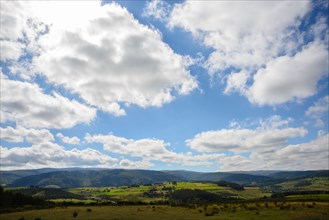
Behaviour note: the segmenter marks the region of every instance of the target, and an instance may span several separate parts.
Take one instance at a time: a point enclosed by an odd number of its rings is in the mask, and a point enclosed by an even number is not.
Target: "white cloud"
[[[70,128],[80,123],[89,123],[96,115],[96,111],[95,109],[82,104],[74,100],[70,100],[56,93],[51,95],[45,94],[39,86],[31,83],[12,80],[8,79],[5,75],[1,73],[1,122],[11,121],[16,122],[16,124],[24,127],[43,128]]]
[[[285,128],[281,129],[258,129],[254,130],[248,129],[223,129],[215,131],[208,131],[197,134],[195,137],[186,141],[186,144],[191,147],[191,148],[200,152],[223,152],[227,151],[238,152],[261,151],[272,151],[284,147],[287,143],[289,138],[298,137],[304,136],[307,132],[304,128]]]
[[[0,10],[1,14],[1,25],[0,38],[2,39],[15,41],[18,39],[22,39],[24,38],[23,33],[26,23],[26,17],[28,12],[28,6],[25,2],[9,1],[3,1],[5,2],[1,2],[1,6]]]
[[[177,153],[169,150],[166,148],[170,145],[162,140],[156,139],[138,139],[140,140],[129,139],[122,137],[115,136],[111,133],[107,135],[93,135],[87,134],[85,138],[87,142],[92,143],[102,143],[104,150],[109,152],[132,156],[133,157],[139,157],[143,159],[143,161],[158,161],[168,163],[176,163],[188,166],[205,165],[211,165],[215,163],[218,159],[223,157],[223,154],[202,154],[194,155],[191,153]]]
[[[250,101],[257,104],[262,105],[266,104],[271,105],[281,104],[294,99],[302,99],[313,95],[317,93],[317,82],[328,74],[328,55],[327,46],[320,44],[312,43],[294,56],[293,57],[287,56],[283,56],[269,62],[266,67],[258,70],[254,77],[254,83],[248,90],[247,95]]]
[[[306,19],[314,4],[310,1],[255,1],[251,2],[231,1],[185,1],[174,6],[168,22],[169,27],[180,27],[191,33],[202,41],[204,45],[213,49],[204,65],[208,69],[211,76],[220,75],[222,82],[226,82],[224,93],[238,92],[248,98],[250,102],[260,105],[276,105],[291,101],[303,99],[317,93],[317,83],[328,74],[328,54],[327,50],[328,32],[326,17],[318,15],[315,21],[311,21],[307,30],[299,28],[302,19]],[[310,39],[314,39],[306,46]]]
[[[251,153],[250,157],[246,157],[239,155],[227,156],[220,160],[220,171],[263,170],[311,170],[328,169],[329,163],[328,159],[329,155],[328,146],[329,134],[324,135],[319,137],[318,138],[307,143],[303,143],[294,145],[289,145],[276,151],[268,153],[263,153],[255,152]]]
[[[151,0],[146,3],[143,13],[144,16],[148,17],[152,17],[158,20],[162,21],[166,21],[170,12],[170,5],[164,0]]]
[[[80,143],[80,139],[79,138],[74,136],[75,137],[69,137],[65,136],[61,133],[58,133],[57,132],[56,137],[60,138],[63,142],[68,144],[77,145]]]
[[[24,46],[22,43],[18,42],[14,42],[5,40],[1,40],[0,43],[0,47],[1,55],[0,57],[2,61],[11,60],[16,60],[21,56]]]
[[[113,167],[117,166],[118,159],[113,158],[98,151],[90,148],[79,150],[78,149],[66,150],[63,147],[53,143],[47,143],[37,144],[30,147],[17,147],[11,148],[1,147],[1,152],[2,168],[6,170],[17,169],[23,169],[54,167],[52,168],[73,167]]]
[[[293,121],[292,117],[291,119],[290,117],[286,119],[282,119],[281,116],[277,115],[273,115],[265,119],[260,119],[258,120],[259,126],[262,129],[285,128],[289,126],[289,123]]]
[[[153,164],[148,161],[133,161],[126,159],[122,159],[119,163],[118,168],[131,169],[147,169],[153,166]]]
[[[233,155],[225,154],[218,158],[218,166],[221,171],[261,170],[299,170],[322,169],[328,169],[328,158],[329,154],[328,147],[329,136],[328,133],[323,132],[314,140],[307,142],[302,142],[298,144],[289,144],[289,138],[302,137],[307,134],[307,130],[301,127],[295,128],[289,127],[289,123],[293,120],[291,118],[283,119],[279,116],[275,115],[265,119],[260,119],[253,122],[248,121],[240,123],[235,121],[230,124],[234,126],[230,129],[223,129],[215,131],[208,131],[197,134],[194,138],[186,141],[187,145],[200,152],[214,152],[218,153],[230,151]],[[253,127],[257,125],[255,128],[242,128],[245,127]]]
[[[1,20],[0,24],[1,28],[0,34],[1,54],[1,60],[6,61],[16,61],[23,55],[27,52],[33,54],[38,52],[39,48],[36,42],[39,36],[47,31],[46,27],[40,20],[36,19],[32,20],[30,18],[32,11],[31,2],[25,1],[3,1],[0,8]]]
[[[199,35],[203,36],[203,43],[215,49],[208,60],[207,66],[211,72],[215,72],[219,70],[223,70],[231,66],[246,67],[260,66],[283,50],[287,49],[283,43],[289,33],[288,28],[295,25],[299,18],[306,14],[310,7],[309,2],[278,1],[256,2],[236,2],[214,1],[210,2],[194,1],[186,1],[181,4],[176,4],[172,11],[169,23],[169,27],[181,27],[195,35]]]
[[[38,42],[40,48],[38,55],[33,58],[34,71],[45,75],[50,83],[61,85],[72,92],[77,94],[89,104],[117,116],[125,115],[125,111],[120,104],[133,104],[143,107],[155,106],[159,107],[172,101],[176,94],[181,95],[188,94],[197,87],[197,82],[187,69],[189,61],[184,57],[177,54],[166,44],[162,41],[160,32],[139,23],[127,10],[115,3],[101,5],[100,1],[86,2],[53,2],[45,4],[43,2],[31,3],[32,11],[31,17],[48,24],[49,32],[39,37]]]
[[[15,128],[9,126],[5,128],[0,127],[0,134],[1,134],[0,138],[9,142],[15,142],[17,143],[26,141],[27,142],[35,144],[40,143],[47,142],[55,140],[54,139],[53,135],[48,131],[50,130],[42,129],[29,129],[19,126]]]
[[[305,113],[305,115],[314,119],[315,121],[315,126],[319,128],[321,128],[325,125],[322,119],[321,118],[327,113],[328,115],[329,107],[329,96],[325,96],[317,101],[314,105],[310,106]]]
[[[233,73],[228,76],[227,83],[224,93],[228,94],[232,92],[237,91],[243,94],[245,94],[247,88],[246,84],[250,74],[249,73],[244,71],[239,71],[241,72]]]
[[[224,129],[211,131],[207,131],[197,134],[191,139],[186,140],[186,145],[199,152],[222,152],[229,151],[237,153],[246,152],[271,152],[277,150],[286,146],[289,138],[302,137],[307,134],[307,130],[302,127],[295,128],[289,127],[289,123],[293,120],[291,118],[283,119],[277,114],[265,119],[260,119],[252,121],[242,122],[232,121],[230,124],[230,129]]]
[[[142,139],[138,140],[128,139],[121,137],[115,136],[111,133],[107,135],[93,135],[87,134],[85,138],[87,142],[91,143],[95,142],[104,144],[103,149],[113,153],[126,154],[136,157],[152,157],[157,155],[162,154],[167,151],[165,147],[169,145],[162,140],[154,139]]]

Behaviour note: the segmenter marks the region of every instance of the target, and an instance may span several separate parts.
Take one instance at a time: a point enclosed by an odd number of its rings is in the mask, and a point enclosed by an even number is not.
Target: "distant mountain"
[[[329,174],[329,170],[320,170],[300,171],[289,171],[271,170],[260,170],[256,171],[236,171],[232,173],[248,174],[251,175],[255,175],[266,176],[278,179],[283,179],[302,178],[306,178],[320,176],[328,176]]]
[[[57,170],[58,169],[48,168],[43,168],[45,169],[40,169],[22,170],[5,171],[1,171],[0,185],[6,185],[11,183],[17,179],[27,176],[40,174],[50,172]]]
[[[273,178],[264,176],[247,174],[236,173],[224,172],[216,172],[204,173],[200,172],[182,171],[163,171],[167,173],[189,181],[209,181],[213,182],[224,181],[236,183],[243,185],[253,185],[266,181],[270,180]]]
[[[55,169],[23,170],[15,171],[3,171],[1,182],[11,186],[38,186],[45,187],[50,185],[57,186],[61,188],[72,187],[89,187],[133,185],[136,184],[148,184],[172,181],[189,181],[212,182],[216,182],[223,181],[235,183],[245,186],[257,185],[258,186],[267,186],[290,180],[325,176],[323,177],[329,177],[329,170],[307,171],[258,171],[236,172],[199,172],[180,170],[163,171],[141,170],[107,169],[92,169],[70,168],[61,170]]]
[[[1,171],[0,176],[1,176],[0,181],[0,185],[7,185],[11,183],[20,178],[33,175],[37,175],[39,174],[52,172],[59,171],[69,171],[88,170],[105,170],[107,169],[99,168],[42,168],[40,169],[20,170],[5,171]]]
[[[199,180],[202,175],[206,174],[207,173],[191,171],[181,170],[164,170],[166,171],[161,171],[170,174],[185,180],[188,181],[195,181]]]
[[[281,171],[271,174],[270,177],[278,179],[290,179],[303,178],[318,177],[325,176],[329,176],[329,170],[316,170],[314,171]]]
[[[27,196],[32,196],[33,198],[37,198],[45,200],[56,199],[80,199],[80,200],[84,199],[84,197],[80,195],[74,194],[61,189],[49,188],[38,188],[32,187],[34,188],[25,188],[13,190],[10,191],[14,193],[19,193],[23,194]]]
[[[93,187],[110,186],[117,186],[139,184],[147,184],[164,182],[169,181],[182,181],[182,179],[173,175],[165,173],[159,171],[139,170],[132,170],[117,169],[113,170],[87,170],[65,171],[58,171],[29,176],[24,177],[16,180],[9,186],[39,186],[46,187],[44,186],[54,185],[62,188],[75,187],[88,187],[95,186]]]

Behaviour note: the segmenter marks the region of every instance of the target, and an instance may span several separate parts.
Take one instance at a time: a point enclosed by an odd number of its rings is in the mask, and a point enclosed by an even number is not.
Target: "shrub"
[[[73,212],[73,216],[75,219],[78,215],[78,213],[77,212]]]
[[[25,218],[23,217],[21,217],[17,220],[25,220]]]
[[[92,209],[88,208],[87,211],[88,212],[92,212]]]
[[[205,216],[214,216],[215,213],[213,212],[205,212]]]
[[[35,218],[33,219],[35,220],[41,220],[41,218],[37,217]]]

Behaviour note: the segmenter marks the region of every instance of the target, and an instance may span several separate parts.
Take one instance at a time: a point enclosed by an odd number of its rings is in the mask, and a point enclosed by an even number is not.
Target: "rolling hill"
[[[187,181],[205,181],[214,182],[223,181],[232,182],[243,185],[254,185],[267,181],[272,180],[272,178],[270,177],[257,175],[245,174],[241,173],[219,172],[202,173],[202,172],[180,171],[164,171],[167,173],[178,177],[183,179]]]
[[[140,184],[148,184],[164,182],[179,181],[220,182],[218,181],[223,181],[235,183],[245,186],[267,186],[276,185],[288,181],[295,180],[299,180],[307,178],[320,177],[329,177],[329,170],[309,171],[273,171],[227,172],[199,172],[179,170],[167,171],[137,170],[113,169],[91,169],[71,168],[62,170],[54,169],[49,169],[10,171],[3,171],[1,183],[10,186],[38,186],[45,187],[50,185],[54,185],[61,188],[80,187],[118,186]]]
[[[12,182],[9,186],[39,186],[44,187],[50,185],[54,185],[62,188],[75,187],[88,187],[115,186],[158,183],[168,181],[181,181],[182,179],[178,177],[165,173],[159,171],[139,170],[130,170],[117,169],[113,170],[87,170],[65,171],[58,171],[23,177]]]

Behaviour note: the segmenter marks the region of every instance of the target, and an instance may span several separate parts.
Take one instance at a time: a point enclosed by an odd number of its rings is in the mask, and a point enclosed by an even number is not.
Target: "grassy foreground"
[[[144,219],[165,220],[183,220],[206,219],[249,220],[253,219],[282,220],[295,219],[304,220],[325,220],[329,219],[329,202],[323,202],[314,203],[308,202],[291,202],[265,203],[245,203],[235,204],[207,205],[184,207],[156,206],[113,206],[67,207],[61,207],[49,209],[35,210],[20,212],[1,214],[0,219],[12,220],[16,220],[20,219],[29,220],[39,219],[44,220],[67,220],[72,219],[99,220],[103,219],[120,220],[128,219],[131,220],[146,220]],[[77,215],[74,217],[74,212]]]

